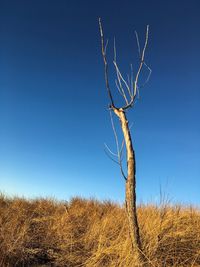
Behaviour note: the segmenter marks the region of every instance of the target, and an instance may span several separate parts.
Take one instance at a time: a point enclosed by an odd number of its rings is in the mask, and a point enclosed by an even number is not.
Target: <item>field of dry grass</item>
[[[107,266],[114,267],[132,267],[137,266],[134,254],[131,250],[124,208],[110,202],[99,202],[95,200],[88,200],[79,198],[75,198],[68,202],[59,202],[49,199],[42,199],[28,200],[20,198],[8,198],[1,194],[0,199],[0,266],[4,267],[23,266],[59,266],[76,267],[80,266],[93,267]],[[159,207],[152,205],[143,205],[139,207],[139,219],[144,250],[149,266],[200,266],[200,210],[191,207],[163,205]]]

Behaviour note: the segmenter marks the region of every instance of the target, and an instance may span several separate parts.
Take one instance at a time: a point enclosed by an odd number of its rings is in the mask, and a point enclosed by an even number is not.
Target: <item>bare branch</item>
[[[129,103],[127,99],[127,97],[122,85],[121,81],[123,82],[127,90],[130,97],[131,98],[132,96],[130,87],[126,81],[123,77],[121,73],[117,64],[117,55],[116,50],[115,37],[114,40],[114,58],[113,63],[115,67],[116,72],[119,85],[120,89],[120,91],[118,87],[118,89],[123,97],[124,97],[124,99],[127,105]]]
[[[121,153],[121,149],[119,149],[119,143],[118,138],[114,124],[114,121],[113,120],[111,111],[110,110],[110,115],[111,123],[113,131],[115,138],[115,139],[117,150],[118,164],[119,164],[121,173],[125,180],[127,180],[127,176],[126,178],[124,171],[123,170],[122,162]]]
[[[106,149],[104,149],[105,154],[110,158],[108,159],[110,159],[115,163],[120,166],[120,170],[122,175],[125,180],[127,180],[127,178],[124,173],[122,166],[122,162],[120,162],[112,158]]]
[[[148,41],[149,29],[149,25],[147,25],[145,41],[143,49],[141,55],[140,62],[137,73],[136,74],[135,81],[133,83],[133,94],[131,100],[128,105],[127,105],[121,108],[124,110],[128,109],[130,107],[134,104],[134,101],[139,91],[137,90],[139,89],[138,82],[140,74],[142,69],[145,64],[144,60],[145,56],[145,52],[147,47]]]
[[[129,102],[128,102],[124,89],[122,85],[121,80],[124,81],[120,78],[122,77],[121,73],[120,73],[118,68],[116,62],[113,61],[115,68],[116,68],[116,72],[119,86],[121,93],[127,105],[128,105]]]
[[[114,122],[112,117],[112,113],[110,110],[110,115],[111,123],[114,135],[117,148],[117,151],[119,151],[119,145],[118,138],[114,124]]]
[[[107,48],[109,40],[107,39],[104,50],[105,51],[105,55],[107,51]]]
[[[131,87],[130,85],[131,89],[131,93],[133,96],[133,67],[131,63],[130,65],[130,70],[131,68],[130,72],[131,70],[131,76],[130,81]]]
[[[105,142],[104,144],[105,148],[107,149],[109,153],[116,157],[118,157],[118,154],[114,153],[108,146]]]
[[[118,85],[118,80],[115,79],[115,84],[120,94],[123,96],[123,91],[122,93],[119,83]]]
[[[149,72],[146,79],[144,83],[137,88],[140,89],[144,87],[149,81],[150,77],[152,73],[152,69],[144,62],[144,66],[148,69]]]
[[[121,78],[122,76],[119,70],[116,62],[117,58],[116,48],[115,39],[114,37],[114,59],[113,63],[115,67],[117,76],[118,84],[115,80],[116,86],[117,88],[120,93],[123,97],[126,103],[127,105],[128,103],[128,101],[122,85],[121,82],[122,79]]]
[[[105,47],[104,44],[104,39],[103,30],[101,22],[101,20],[99,17],[99,26],[101,39],[102,53],[104,64],[104,69],[105,81],[108,94],[111,104],[111,106],[114,106],[114,103],[110,88],[108,77],[108,67],[106,55],[106,50],[108,42],[108,40]]]
[[[148,43],[148,37],[149,29],[149,25],[147,25],[146,34],[145,43],[143,48],[141,57],[140,62],[139,69],[138,67],[138,72],[137,72],[134,84],[134,93],[133,97],[135,97],[137,93],[138,82],[139,76],[141,72],[142,68],[144,64],[144,60],[146,48]]]
[[[104,151],[105,153],[109,158],[110,159],[115,163],[118,165],[119,165],[119,164],[118,160],[113,159],[111,155],[110,155],[108,151],[104,146]]]
[[[126,87],[130,97],[132,97],[132,95],[130,89],[130,88],[125,80],[122,75],[120,71],[116,62],[114,60],[113,63],[116,69],[116,71],[120,79],[121,80],[122,80]]]
[[[135,33],[137,44],[138,49],[139,59],[141,56],[141,51],[140,44],[137,31],[135,31]]]
[[[141,50],[140,44],[137,32],[135,30],[135,34],[138,48],[138,52],[140,59],[140,63],[134,81],[133,79],[133,75],[132,64],[131,67],[130,85],[129,84],[129,77],[127,82],[126,80],[125,80],[120,71],[116,61],[117,55],[116,50],[115,37],[114,40],[114,60],[113,62],[115,69],[117,77],[117,82],[115,79],[116,86],[120,94],[121,94],[125,101],[126,105],[122,107],[120,107],[124,110],[125,110],[133,106],[135,100],[137,95],[139,96],[139,89],[145,86],[147,82],[148,82],[152,72],[149,66],[144,62],[146,47],[147,49],[149,30],[149,25],[147,25],[145,41],[143,49]],[[109,83],[108,74],[108,65],[107,61],[106,52],[108,44],[108,39],[105,46],[104,43],[104,37],[103,30],[101,22],[101,20],[99,17],[99,26],[101,39],[101,43],[102,53],[104,65],[104,72],[106,87],[110,101],[110,106],[111,108],[115,108],[114,102]],[[138,84],[139,77],[143,67],[144,66],[148,69],[149,73],[144,83],[140,86]]]
[[[131,88],[130,77],[128,73],[127,74],[127,83],[131,90]]]
[[[123,82],[127,90],[130,97],[131,99],[132,97],[131,89],[128,83],[123,77],[120,70],[119,69],[118,65],[117,64],[117,54],[116,50],[115,37],[114,39],[114,58],[113,63],[115,67],[116,72],[118,81],[118,83],[120,84],[116,85],[120,93],[123,97],[127,105],[129,104],[127,103],[129,103],[125,92],[122,84],[121,81]],[[120,87],[120,91],[119,89]]]

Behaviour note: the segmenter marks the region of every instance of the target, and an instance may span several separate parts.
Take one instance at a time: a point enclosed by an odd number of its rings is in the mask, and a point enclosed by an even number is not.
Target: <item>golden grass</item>
[[[11,199],[1,195],[0,198],[0,266],[4,267],[23,266],[59,266],[76,267],[80,266],[91,267],[100,267],[104,266],[115,267],[132,267],[137,266],[134,251],[131,251],[131,247],[124,208],[108,201],[103,202],[78,198],[74,198],[67,202],[60,202],[50,199],[42,199],[28,200],[16,197]],[[184,266],[200,266],[200,211],[196,208],[186,207],[179,205],[175,206],[165,205],[158,207],[154,205],[142,205],[138,209],[142,240],[144,250],[149,266],[175,266],[179,267]]]

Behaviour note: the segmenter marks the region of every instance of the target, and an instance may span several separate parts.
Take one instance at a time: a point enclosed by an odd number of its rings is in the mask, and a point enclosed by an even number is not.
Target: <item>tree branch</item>
[[[119,143],[118,138],[114,124],[113,117],[112,119],[112,114],[110,111],[110,115],[111,123],[112,127],[115,138],[115,140],[117,149],[118,165],[119,163],[121,173],[125,180],[127,180],[127,178],[123,170],[122,161],[122,151],[123,147],[121,145],[121,150],[119,147]]]
[[[149,30],[149,25],[147,25],[145,41],[144,46],[142,50],[142,54],[140,51],[140,46],[138,36],[136,32],[136,36],[138,47],[138,51],[139,55],[141,53],[140,63],[138,69],[137,73],[136,74],[135,81],[133,83],[133,90],[132,97],[128,105],[127,105],[121,108],[124,110],[125,110],[131,107],[134,103],[134,101],[138,93],[138,88],[139,88],[138,84],[138,80],[142,69],[144,65],[147,66],[147,65],[144,60],[145,58],[145,54],[148,42]],[[151,71],[146,81],[149,80],[151,73]],[[149,68],[148,66],[149,70],[152,70]],[[145,83],[146,85],[146,82]]]
[[[114,103],[112,95],[110,88],[108,77],[108,67],[106,55],[106,51],[108,40],[105,47],[104,42],[104,38],[103,31],[102,27],[101,20],[99,17],[99,26],[101,39],[101,43],[102,53],[104,64],[104,69],[105,81],[107,90],[111,105],[112,106],[114,107]]]

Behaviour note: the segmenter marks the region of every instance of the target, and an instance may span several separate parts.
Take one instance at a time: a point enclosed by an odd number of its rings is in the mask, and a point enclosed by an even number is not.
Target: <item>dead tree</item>
[[[131,241],[132,247],[137,254],[138,261],[139,265],[144,265],[146,260],[144,255],[142,246],[139,226],[138,221],[136,201],[136,167],[135,154],[131,135],[130,131],[130,127],[129,123],[127,119],[127,110],[131,109],[134,106],[136,98],[138,97],[140,88],[145,85],[148,81],[151,74],[151,70],[145,61],[145,53],[147,46],[148,42],[149,26],[147,26],[145,40],[143,48],[141,49],[137,32],[135,32],[137,42],[139,57],[139,64],[134,78],[132,64],[131,67],[131,72],[127,79],[124,78],[118,66],[116,56],[116,52],[115,41],[114,44],[114,57],[113,62],[114,68],[116,75],[115,83],[116,87],[115,89],[119,92],[124,101],[124,105],[118,107],[115,103],[113,95],[110,87],[108,73],[108,65],[106,53],[108,42],[104,43],[104,36],[101,21],[99,18],[99,24],[101,40],[101,44],[104,67],[105,82],[109,100],[109,110],[115,114],[119,119],[123,136],[124,137],[121,148],[119,145],[117,133],[114,124],[111,113],[111,121],[117,147],[117,153],[113,153],[106,145],[107,150],[111,153],[111,155],[117,157],[117,163],[119,164],[121,172],[124,178],[126,183],[125,196],[126,212],[128,221],[130,237]],[[124,174],[122,163],[122,152],[124,144],[126,149],[127,175]],[[144,67],[147,68],[148,72],[147,78],[141,86],[138,85],[139,78]]]

